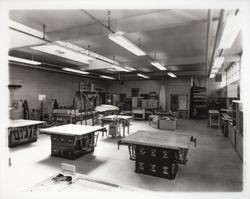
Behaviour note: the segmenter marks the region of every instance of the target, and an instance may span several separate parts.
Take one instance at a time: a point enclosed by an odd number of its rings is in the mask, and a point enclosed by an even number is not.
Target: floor
[[[133,186],[142,189],[160,192],[216,192],[221,191],[225,192],[230,191],[242,191],[243,185],[242,162],[238,155],[233,148],[229,140],[221,135],[221,130],[217,129],[208,128],[207,120],[190,120],[180,119],[178,122],[176,131],[165,131],[165,133],[177,133],[181,134],[192,135],[197,138],[197,144],[196,148],[191,144],[188,155],[188,161],[186,165],[180,165],[176,178],[171,180],[134,173],[135,163],[129,160],[128,150],[126,146],[121,146],[119,151],[117,148],[117,140],[99,136],[98,145],[93,154],[88,154],[76,160],[67,160],[50,156],[50,137],[46,135],[40,135],[38,142],[14,148],[9,150],[12,164],[9,168],[8,178],[11,183],[11,191],[21,191],[61,171],[59,166],[62,162],[76,165],[76,171],[79,173],[99,178],[120,184]],[[138,130],[163,131],[149,126],[148,121],[133,121],[129,132],[132,134]]]

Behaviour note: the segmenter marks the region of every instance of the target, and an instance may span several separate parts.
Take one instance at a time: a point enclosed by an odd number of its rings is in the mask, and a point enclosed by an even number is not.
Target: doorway
[[[179,99],[178,94],[171,94],[170,97],[170,110],[173,112],[177,112],[179,108]]]

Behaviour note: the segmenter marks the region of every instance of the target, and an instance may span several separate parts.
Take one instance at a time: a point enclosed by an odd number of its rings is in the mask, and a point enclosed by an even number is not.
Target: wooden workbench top
[[[182,135],[173,133],[163,132],[159,132],[141,131],[137,131],[137,132],[121,140],[121,143],[130,144],[134,144],[150,146],[166,148],[174,149],[185,148],[183,149],[188,149],[190,142],[191,136],[187,135]]]
[[[123,120],[131,119],[134,117],[132,116],[118,115],[108,115],[110,116],[106,116],[101,119],[111,119],[109,120],[118,119],[125,119]]]
[[[65,135],[69,135],[73,136],[78,135],[82,135],[95,132],[97,131],[101,131],[105,129],[105,127],[96,126],[80,125],[71,124],[67,124],[65,125],[59,126],[47,128],[45,129],[40,129],[40,133],[42,134],[46,134],[50,135],[52,134]]]
[[[30,120],[18,119],[16,120],[9,120],[9,124],[8,127],[11,128],[25,127],[26,126],[37,125],[47,123],[44,121]]]

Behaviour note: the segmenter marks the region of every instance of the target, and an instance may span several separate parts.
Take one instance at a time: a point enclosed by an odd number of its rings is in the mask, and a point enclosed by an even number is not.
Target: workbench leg
[[[209,126],[211,129],[211,113],[209,116]]]
[[[129,130],[130,124],[130,120],[128,120],[128,128],[127,126],[128,129],[127,131],[128,133],[129,136]]]
[[[102,120],[101,125],[101,127],[104,127],[104,122]],[[104,131],[102,131],[102,138],[104,135]],[[107,134],[107,133],[106,132],[106,134]]]
[[[125,137],[125,122],[122,123],[123,127],[123,137]]]

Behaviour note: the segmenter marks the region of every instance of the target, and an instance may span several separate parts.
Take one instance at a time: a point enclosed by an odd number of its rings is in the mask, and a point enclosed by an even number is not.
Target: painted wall
[[[19,102],[18,109],[13,109],[12,113],[13,112],[17,112],[13,115],[14,119],[22,117],[22,108],[20,107],[23,102],[19,100],[28,100],[29,110],[36,109],[40,108],[41,103],[38,99],[38,94],[45,94],[47,99],[51,99],[55,98],[60,106],[71,106],[73,103],[73,99],[75,95],[79,88],[79,81],[83,81],[84,79],[83,77],[49,71],[27,68],[29,67],[13,66],[9,66],[9,84],[19,84],[23,87],[15,89],[10,89],[10,100],[16,100]],[[106,88],[106,82],[102,80],[88,79],[89,83],[94,83],[95,88]]]
[[[121,85],[120,81],[110,81],[108,84],[107,90],[111,92],[118,93],[126,93],[126,97],[131,97],[131,88],[139,88],[140,90],[140,94],[146,94],[150,92],[156,92],[159,94],[161,86],[162,85],[164,85],[166,91],[167,99],[167,108],[169,111],[170,103],[170,94],[190,94],[191,83],[190,78],[181,79],[177,78],[177,79],[154,80],[140,80],[124,81],[124,85]]]

